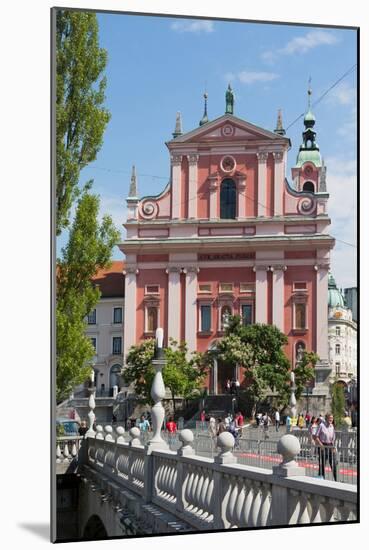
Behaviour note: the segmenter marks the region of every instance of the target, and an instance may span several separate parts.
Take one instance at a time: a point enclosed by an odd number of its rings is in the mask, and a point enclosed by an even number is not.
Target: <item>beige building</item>
[[[342,382],[347,388],[350,384],[351,380],[356,380],[357,376],[357,325],[353,318],[352,311],[346,305],[344,297],[338,288],[332,274],[330,274],[328,285],[328,327],[329,355],[329,361],[331,369],[331,383],[335,380]]]

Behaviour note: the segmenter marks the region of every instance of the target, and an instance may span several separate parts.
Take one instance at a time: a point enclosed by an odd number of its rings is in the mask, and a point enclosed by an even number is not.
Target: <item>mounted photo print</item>
[[[52,541],[59,542],[172,535],[297,526],[358,522],[358,425],[357,178],[358,28],[316,25],[204,18],[56,8],[52,9],[52,148],[54,243],[53,279],[55,283],[52,439]]]

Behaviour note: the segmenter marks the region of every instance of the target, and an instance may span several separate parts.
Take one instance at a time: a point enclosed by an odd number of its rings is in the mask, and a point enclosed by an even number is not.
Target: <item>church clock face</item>
[[[234,158],[230,156],[224,156],[221,162],[221,167],[224,172],[228,173],[232,172],[235,168],[236,166],[236,162]]]

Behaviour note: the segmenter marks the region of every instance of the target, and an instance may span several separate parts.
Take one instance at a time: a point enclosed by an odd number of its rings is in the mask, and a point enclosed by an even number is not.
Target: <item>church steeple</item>
[[[134,164],[132,167],[131,179],[128,198],[131,199],[136,199],[138,196],[137,186],[137,182],[136,169]]]
[[[283,128],[282,115],[282,111],[280,108],[278,111],[276,128],[275,128],[274,132],[282,136],[284,136],[286,133],[285,129]]]
[[[209,121],[208,119],[207,108],[207,101],[208,95],[206,91],[205,91],[203,96],[204,98],[204,113],[202,118],[199,123],[200,127],[201,126]]]
[[[177,111],[176,118],[175,130],[172,134],[174,139],[175,138],[179,136],[182,135],[183,131],[182,130],[182,124],[181,113]]]
[[[225,113],[228,114],[233,114],[234,102],[234,93],[231,87],[231,85],[229,82],[228,88],[225,95],[226,99],[226,108]]]
[[[303,142],[300,146],[297,161],[297,166],[302,166],[303,163],[310,161],[317,167],[321,167],[322,163],[318,144],[316,141],[316,133],[314,129],[316,119],[311,109],[311,98],[312,94],[311,83],[311,77],[309,80],[309,85],[307,93],[308,95],[308,101],[307,110],[304,117],[304,124],[305,128],[302,134]]]

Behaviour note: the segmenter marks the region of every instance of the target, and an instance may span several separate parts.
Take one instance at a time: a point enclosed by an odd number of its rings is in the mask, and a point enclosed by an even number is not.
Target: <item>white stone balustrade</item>
[[[95,436],[86,438],[82,444],[87,446],[86,464],[81,467],[81,474],[88,478],[93,492],[98,487],[100,499],[109,503],[113,511],[122,508],[122,500],[132,499],[132,511],[137,519],[152,512],[151,524],[156,525],[155,514],[162,518],[169,517],[168,524],[173,525],[178,521],[181,526],[176,528],[193,530],[228,529],[242,527],[276,526],[356,520],[357,491],[355,486],[341,483],[320,480],[303,475],[304,469],[298,467],[295,461],[300,445],[297,439],[289,433],[279,440],[278,449],[282,456],[281,464],[271,470],[237,464],[232,452],[233,446],[232,435],[226,432],[218,437],[219,454],[213,459],[195,455],[192,447],[193,435],[190,430],[181,430],[179,438],[183,445],[177,452],[161,449],[150,449],[139,444],[139,431],[136,427],[130,430],[131,442],[124,441],[122,432],[117,431],[118,437],[114,438],[111,430],[105,429],[105,439],[98,425]]]

